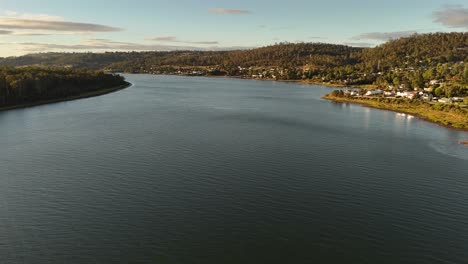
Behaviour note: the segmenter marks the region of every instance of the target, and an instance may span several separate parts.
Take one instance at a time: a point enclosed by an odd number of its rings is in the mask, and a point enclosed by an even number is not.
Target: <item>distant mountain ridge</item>
[[[405,63],[409,65],[417,65],[421,61],[432,63],[463,61],[468,61],[468,33],[463,33],[443,33],[419,34],[390,41],[374,48],[358,48],[342,45],[319,43],[282,43],[270,46],[246,50],[222,51],[182,51],[160,52],[116,52],[94,53],[48,53],[32,54],[16,57],[0,58],[0,64],[12,66],[28,66],[32,65],[68,67],[94,69],[112,69],[122,71],[135,71],[136,68],[158,66],[223,66],[227,67],[272,66],[294,67],[307,65],[319,68],[327,68],[361,64],[367,68],[376,66],[389,67]]]

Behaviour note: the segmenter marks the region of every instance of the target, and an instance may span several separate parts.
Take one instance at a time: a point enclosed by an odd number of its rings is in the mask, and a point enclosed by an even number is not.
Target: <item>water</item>
[[[319,99],[331,89],[297,84],[239,80],[139,75],[128,75],[133,87],[105,96],[9,111],[0,113],[0,264],[35,263],[358,263],[468,263],[468,148],[456,142],[468,139],[468,133],[451,130],[404,115],[354,105],[334,103]]]

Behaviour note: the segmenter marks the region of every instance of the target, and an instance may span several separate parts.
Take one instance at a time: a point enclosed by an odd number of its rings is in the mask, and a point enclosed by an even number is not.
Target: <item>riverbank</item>
[[[369,90],[372,89],[376,89],[378,86],[372,84],[358,85],[349,85],[338,83],[323,82],[315,81],[307,79],[303,80],[304,79],[296,80],[287,80],[268,78],[254,78],[246,76],[230,75],[199,75],[177,74],[162,74],[148,73],[154,75],[169,75],[189,77],[195,77],[216,78],[239,79],[251,80],[260,81],[273,81],[277,82],[296,83],[311,85],[323,86],[333,88],[356,88]],[[139,73],[135,73],[123,72],[129,74],[141,74]]]
[[[35,102],[26,104],[14,105],[10,106],[0,107],[0,111],[3,111],[16,109],[25,108],[42,105],[61,102],[76,100],[99,96],[111,93],[130,87],[132,84],[128,82],[126,82],[120,86],[108,88],[81,94],[77,95],[54,99]]]
[[[440,109],[434,109],[433,106],[425,103],[415,104],[405,100],[400,100],[398,104],[386,102],[378,101],[371,98],[362,98],[362,99],[346,97],[336,97],[329,94],[322,98],[332,101],[359,104],[369,107],[396,112],[410,114],[420,119],[440,125],[445,127],[464,131],[468,131],[468,110],[464,109],[456,109],[440,110],[446,108],[450,108],[450,106],[441,104]],[[372,88],[372,85],[349,86],[326,83],[315,82],[307,80],[286,80],[264,79],[260,79],[237,76],[231,76],[223,75],[221,76],[199,76],[197,77],[214,78],[241,79],[263,81],[275,81],[282,82],[299,83],[311,85],[318,85],[333,88],[347,87],[354,88]],[[184,75],[176,75],[179,76],[194,77],[196,76]]]
[[[378,100],[378,98],[367,98],[363,97],[359,98],[339,97],[328,94],[322,98],[325,99],[337,102],[349,103],[353,103],[378,109],[380,109],[409,114],[423,120],[431,122],[448,128],[460,130],[468,132],[468,109],[457,108],[451,105],[437,104],[433,105],[422,102],[416,102],[403,99],[398,99]]]

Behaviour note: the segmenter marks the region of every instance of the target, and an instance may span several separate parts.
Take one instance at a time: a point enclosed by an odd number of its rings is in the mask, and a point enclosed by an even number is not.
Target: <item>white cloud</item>
[[[468,8],[465,8],[461,5],[449,5],[440,10],[434,12],[433,15],[434,21],[448,27],[455,28],[463,28],[468,29]]]
[[[177,37],[173,36],[161,36],[159,37],[148,38],[145,40],[148,40],[158,42],[180,43],[187,44],[210,45],[216,45],[220,43],[217,41],[193,41],[179,40]]]
[[[156,41],[165,42],[177,42],[177,37],[173,36],[164,36],[160,37],[148,38],[146,40]]]
[[[236,9],[218,8],[212,8],[214,9],[210,9],[209,12],[215,14],[231,14],[236,15],[243,14],[247,14],[251,13],[251,11],[242,9]]]
[[[80,43],[72,44],[39,43],[37,42],[0,42],[0,45],[9,46],[13,46],[22,51],[22,53],[40,52],[57,51],[162,51],[185,50],[223,50],[246,49],[251,47],[223,47],[215,46],[205,47],[189,46],[157,45],[152,45],[127,42],[122,42],[105,39],[91,38],[93,39],[83,39]]]
[[[398,31],[396,32],[376,32],[364,33],[360,35],[356,36],[351,39],[356,40],[360,40],[364,39],[371,40],[386,41],[390,39],[397,39],[402,37],[406,37],[418,33],[415,31]]]
[[[44,14],[35,14],[25,13],[21,14],[13,11],[6,11],[3,16],[0,16],[0,29],[5,30],[36,30],[62,32],[84,33],[85,32],[89,33],[96,32],[109,32],[122,31],[122,29],[104,25],[89,23],[85,23],[66,21],[63,17]]]
[[[342,44],[345,45],[355,47],[362,47],[364,48],[371,47],[375,46],[375,44],[366,42],[346,42]]]
[[[33,30],[63,31],[72,32],[109,32],[122,31],[122,29],[103,25],[86,23],[82,23],[62,21],[35,20],[31,19],[12,18],[5,17],[0,17],[0,29],[10,29]]]
[[[4,17],[12,18],[27,19],[33,20],[52,21],[62,21],[66,20],[62,17],[60,16],[55,16],[44,14],[21,13],[20,13],[13,11],[5,11],[4,13]]]
[[[0,35],[10,35],[14,32],[13,31],[5,30],[0,30]]]

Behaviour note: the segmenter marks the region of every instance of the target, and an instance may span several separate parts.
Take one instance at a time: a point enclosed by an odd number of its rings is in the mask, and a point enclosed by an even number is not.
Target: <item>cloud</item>
[[[0,29],[4,29],[11,30],[9,29],[22,30],[42,30],[60,32],[73,32],[80,33],[85,32],[89,33],[94,32],[109,32],[122,31],[122,29],[104,25],[88,23],[83,23],[67,21],[62,17],[58,16],[53,16],[45,14],[34,14],[26,13],[22,14],[12,11],[6,11],[3,16],[0,16]]]
[[[216,45],[220,43],[217,41],[191,41],[189,42],[184,42],[187,43],[193,44],[206,45]]]
[[[25,52],[36,52],[59,51],[163,51],[186,50],[229,50],[246,49],[252,47],[225,47],[213,46],[209,47],[185,46],[161,45],[152,45],[127,42],[122,42],[105,39],[92,38],[90,39],[83,39],[80,43],[74,44],[60,44],[48,43],[26,42],[18,42],[12,43],[0,42],[0,45],[11,45]]]
[[[147,40],[159,42],[181,43],[188,44],[209,45],[216,45],[220,43],[217,41],[191,41],[179,40],[177,37],[173,36],[160,36],[162,37],[146,38],[146,40]]]
[[[435,22],[439,23],[447,27],[456,28],[463,28],[468,29],[468,8],[465,8],[461,5],[449,5],[440,10],[433,12],[434,23]]]
[[[10,35],[15,36],[48,36],[53,35],[49,33],[44,33],[28,32],[15,32]],[[56,35],[58,34],[53,34],[55,35]]]
[[[415,31],[398,31],[396,32],[376,32],[364,33],[360,35],[356,36],[351,39],[356,40],[360,40],[364,39],[371,40],[386,41],[390,39],[397,39],[402,37],[406,37],[418,33]]]
[[[342,44],[345,45],[355,47],[365,47],[363,48],[371,47],[375,46],[375,44],[366,42],[346,42]]]
[[[122,29],[103,25],[86,23],[82,23],[62,21],[35,20],[31,19],[12,18],[5,17],[0,17],[0,29],[11,29],[34,30],[64,31],[71,32],[109,32],[122,31]]]
[[[62,21],[66,20],[62,17],[60,16],[54,16],[45,14],[41,14],[23,13],[23,14],[13,11],[5,11],[4,13],[4,17],[14,18],[29,19],[33,20],[52,21]]]
[[[248,10],[239,9],[235,9],[217,8],[212,8],[214,9],[210,9],[209,12],[215,14],[231,14],[235,15],[244,14],[249,14],[252,12]]]
[[[10,35],[14,32],[12,31],[4,30],[0,30],[0,35]]]
[[[158,41],[163,42],[178,42],[177,38],[174,36],[164,36],[160,37],[148,38],[146,40]]]
[[[17,32],[6,30],[0,30],[0,36],[45,36],[52,35],[48,33],[30,32]]]

